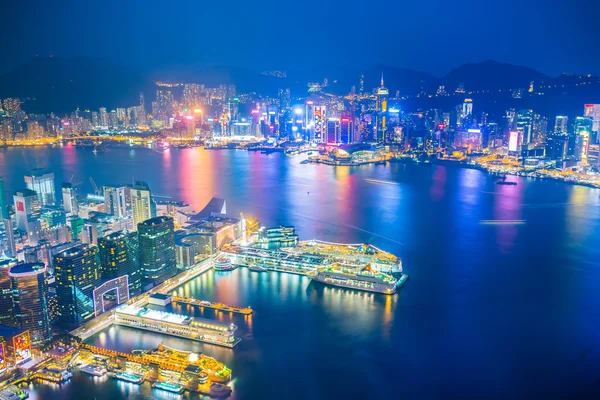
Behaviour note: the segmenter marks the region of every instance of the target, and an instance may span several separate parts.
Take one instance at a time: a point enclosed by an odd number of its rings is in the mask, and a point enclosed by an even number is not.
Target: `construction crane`
[[[101,196],[101,192],[100,190],[94,181],[92,177],[89,178],[89,179],[94,189],[95,194],[99,196],[100,194]]]

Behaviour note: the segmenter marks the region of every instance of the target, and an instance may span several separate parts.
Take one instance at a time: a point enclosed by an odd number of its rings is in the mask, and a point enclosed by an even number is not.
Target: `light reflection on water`
[[[93,339],[126,350],[154,347],[161,341],[183,349],[207,352],[230,365],[236,377],[236,390],[241,398],[383,398],[393,393],[401,397],[452,398],[521,398],[535,386],[541,396],[573,398],[573,387],[597,389],[597,373],[600,369],[600,343],[596,340],[600,317],[597,308],[600,279],[600,190],[554,182],[512,177],[518,186],[502,186],[481,171],[401,163],[378,166],[335,168],[324,165],[301,165],[298,158],[237,151],[206,151],[202,149],[170,149],[168,154],[144,150],[112,149],[93,157],[90,151],[67,148],[0,149],[0,171],[8,193],[23,187],[23,176],[30,168],[50,166],[55,173],[57,186],[75,175],[73,182],[82,182],[80,193],[91,193],[90,175],[98,185],[131,182],[132,177],[148,181],[154,193],[185,201],[199,211],[214,195],[227,199],[229,213],[257,217],[264,225],[293,224],[302,239],[316,238],[349,243],[368,242],[401,256],[410,279],[397,295],[391,298],[311,284],[307,278],[274,273],[258,274],[242,269],[229,273],[209,273],[177,290],[182,295],[255,308],[251,318],[186,307],[187,314],[235,321],[244,339],[235,351],[123,328],[111,328]],[[110,381],[95,388],[91,379],[65,386],[101,398],[110,398],[116,386]],[[484,226],[480,220],[515,219],[527,221],[524,225]],[[348,385],[349,377],[359,377],[363,385]],[[380,185],[369,180],[395,183]]]

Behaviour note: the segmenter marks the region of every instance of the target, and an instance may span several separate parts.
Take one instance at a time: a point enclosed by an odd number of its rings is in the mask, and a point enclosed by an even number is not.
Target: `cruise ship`
[[[312,275],[312,280],[326,284],[340,287],[387,294],[395,294],[397,288],[398,280],[390,275],[376,271],[368,265],[360,270],[335,265],[317,269],[316,273]]]

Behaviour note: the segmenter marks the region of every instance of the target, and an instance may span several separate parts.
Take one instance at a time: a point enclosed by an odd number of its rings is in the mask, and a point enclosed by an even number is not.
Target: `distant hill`
[[[596,76],[590,78],[571,75],[549,77],[531,68],[489,61],[469,63],[454,69],[441,78],[419,71],[382,65],[377,65],[367,69],[347,66],[318,66],[310,68],[288,70],[286,78],[275,77],[245,67],[181,65],[159,68],[144,73],[98,59],[79,57],[75,58],[35,58],[0,77],[0,98],[18,97],[24,100],[24,109],[31,113],[49,113],[66,114],[78,108],[87,109],[126,107],[139,104],[139,93],[144,92],[147,104],[153,101],[156,90],[155,81],[175,83],[203,83],[209,86],[221,84],[236,84],[238,93],[254,92],[267,95],[275,95],[278,89],[290,88],[294,97],[307,96],[308,82],[322,82],[327,78],[328,84],[324,92],[340,95],[349,93],[353,85],[360,90],[360,77],[364,74],[364,89],[366,93],[379,86],[382,72],[391,98],[399,89],[401,96],[412,96],[409,100],[402,102],[401,107],[407,111],[432,108],[450,109],[462,101],[461,96],[433,97],[413,97],[423,88],[433,94],[439,85],[445,85],[448,92],[453,92],[460,82],[464,83],[466,91],[481,92],[465,95],[474,99],[476,112],[486,111],[500,117],[507,108],[531,108],[545,115],[552,116],[561,113],[569,115],[580,115],[584,103],[600,103],[600,82]],[[545,95],[525,96],[521,99],[513,99],[509,90],[499,93],[497,89],[528,88],[530,81],[553,87],[542,90]],[[589,81],[587,85],[576,85],[583,81]],[[176,88],[175,92],[181,93],[181,88]]]
[[[489,60],[478,63],[467,63],[452,70],[441,79],[443,83],[449,91],[454,91],[460,83],[464,83],[466,90],[494,90],[516,88],[527,88],[532,80],[538,84],[551,78],[531,68],[496,62],[496,61]]]
[[[27,112],[38,113],[65,113],[73,111],[78,107],[82,109],[97,109],[102,106],[114,108],[138,105],[140,92],[151,93],[154,89],[154,84],[142,74],[135,70],[116,65],[103,60],[82,57],[70,58],[44,57],[37,57],[0,77],[0,98],[13,97],[18,97],[25,100],[24,108]]]

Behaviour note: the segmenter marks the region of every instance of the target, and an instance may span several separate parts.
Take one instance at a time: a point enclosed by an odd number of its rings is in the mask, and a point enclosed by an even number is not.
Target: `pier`
[[[123,305],[118,307],[115,311],[114,323],[120,325],[184,338],[231,348],[235,347],[242,339],[235,337],[236,325],[200,318],[193,318],[188,316],[149,309],[144,307],[138,307],[131,305]]]
[[[232,306],[221,303],[215,303],[203,300],[199,300],[191,298],[187,298],[176,296],[172,296],[172,301],[175,302],[201,307],[209,308],[224,312],[235,313],[246,315],[250,315],[254,311],[249,307],[242,307]]]

